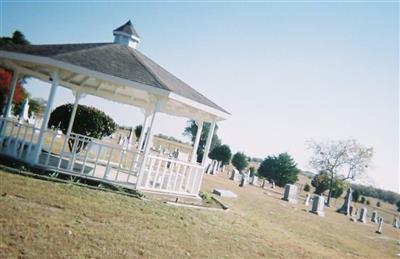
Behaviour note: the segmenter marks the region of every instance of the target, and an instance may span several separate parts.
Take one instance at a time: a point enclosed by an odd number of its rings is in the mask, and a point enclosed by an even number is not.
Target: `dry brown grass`
[[[384,225],[384,235],[375,235],[376,225],[350,222],[348,218],[328,209],[324,219],[305,211],[303,204],[293,206],[280,200],[282,190],[278,188],[272,191],[250,186],[239,188],[236,182],[229,181],[225,176],[212,176],[206,175],[202,190],[209,191],[215,187],[230,189],[240,196],[235,199],[222,199],[232,209],[228,212],[220,212],[174,207],[155,201],[145,201],[70,185],[43,181],[21,176],[0,172],[0,224],[1,228],[0,257],[5,258],[25,257],[30,258],[131,258],[139,257],[156,258],[182,258],[186,257],[205,258],[256,258],[260,257],[279,258],[394,258],[400,247],[396,244],[400,232],[388,225]]]

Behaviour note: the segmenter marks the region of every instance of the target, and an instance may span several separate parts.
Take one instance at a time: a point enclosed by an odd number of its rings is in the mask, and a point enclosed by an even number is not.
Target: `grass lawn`
[[[239,188],[236,182],[229,181],[224,175],[213,176],[205,175],[202,191],[210,191],[214,187],[229,189],[237,193],[240,197],[233,199],[221,199],[230,207],[230,211],[212,211],[170,206],[156,201],[146,201],[111,193],[98,191],[72,185],[45,181],[8,173],[0,172],[0,258],[69,258],[133,258],[137,257],[158,258],[183,258],[187,257],[204,258],[256,258],[261,257],[300,258],[304,257],[321,258],[396,258],[395,254],[400,252],[398,242],[400,231],[385,223],[382,236],[375,233],[376,225],[351,222],[347,217],[327,209],[325,219],[309,213],[302,204],[292,205],[280,200],[282,196],[282,189],[266,190],[251,186]]]

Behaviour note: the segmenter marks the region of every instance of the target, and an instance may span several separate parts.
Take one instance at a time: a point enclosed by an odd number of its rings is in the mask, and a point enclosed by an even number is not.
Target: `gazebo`
[[[230,115],[227,111],[214,103],[140,52],[136,48],[141,39],[129,21],[113,31],[114,42],[104,43],[10,46],[0,47],[0,66],[11,71],[13,75],[4,115],[0,119],[0,154],[28,163],[36,167],[60,173],[150,192],[160,192],[183,196],[197,196],[201,185],[206,159],[208,155],[216,122],[226,119]],[[142,110],[144,117],[142,133],[138,141],[138,148],[126,148],[72,132],[75,114],[82,95],[94,95],[105,99],[138,107]],[[153,130],[158,112],[193,119],[198,127],[192,154],[189,161],[181,161],[158,154],[151,149]],[[43,121],[40,127],[18,121],[9,116],[16,83],[23,76],[30,76],[52,84],[43,116]],[[74,94],[75,100],[66,135],[47,127],[56,92],[59,86],[70,89]],[[202,164],[196,163],[196,155],[202,128],[204,123],[211,123]],[[77,146],[87,146],[82,151]],[[72,148],[68,148],[68,143],[73,143]]]

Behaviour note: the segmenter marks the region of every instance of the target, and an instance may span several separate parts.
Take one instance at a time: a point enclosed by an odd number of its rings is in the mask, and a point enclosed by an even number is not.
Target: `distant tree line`
[[[398,201],[400,201],[400,194],[395,193],[395,192],[384,190],[370,186],[366,186],[358,184],[351,184],[351,188],[355,191],[360,193],[363,196],[370,197],[382,200],[391,204],[395,204]]]

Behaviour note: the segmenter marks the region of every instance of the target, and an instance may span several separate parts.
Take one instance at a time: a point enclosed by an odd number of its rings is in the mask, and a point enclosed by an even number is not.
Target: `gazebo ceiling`
[[[119,43],[89,43],[84,44],[36,45],[17,45],[0,47],[0,65],[9,68],[18,68],[22,73],[31,75],[45,81],[49,81],[49,72],[55,70],[59,72],[60,84],[65,87],[114,101],[133,105],[144,108],[149,108],[154,98],[162,98],[165,104],[161,106],[161,111],[173,115],[205,120],[222,120],[229,116],[228,112],[195,90],[134,48]]]

